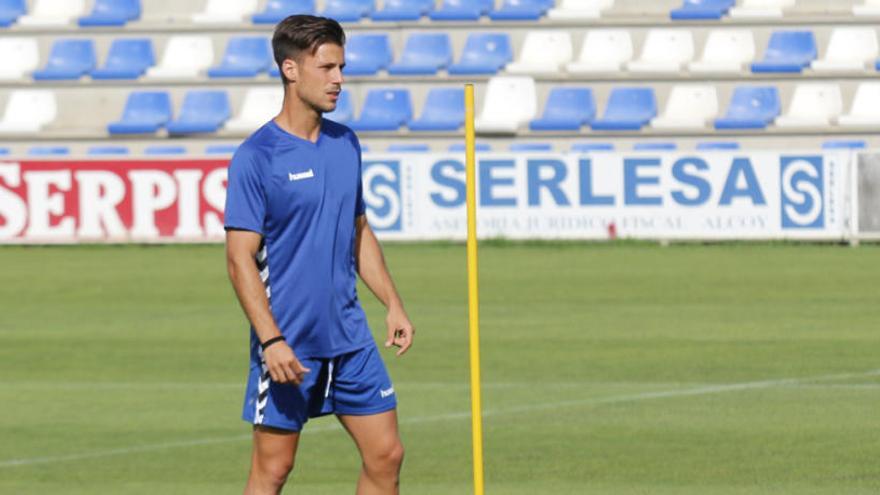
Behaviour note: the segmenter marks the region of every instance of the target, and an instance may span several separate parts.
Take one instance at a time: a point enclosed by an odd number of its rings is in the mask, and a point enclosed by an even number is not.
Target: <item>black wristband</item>
[[[273,344],[277,342],[284,341],[284,337],[279,335],[275,337],[271,338],[264,342],[260,344],[262,349],[264,350],[266,349]]]

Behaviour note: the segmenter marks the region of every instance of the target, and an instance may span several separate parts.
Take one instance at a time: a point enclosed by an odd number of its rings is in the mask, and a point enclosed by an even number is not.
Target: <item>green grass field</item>
[[[482,334],[487,494],[548,494],[877,494],[880,484],[880,248],[784,245],[659,246],[630,244],[582,245],[578,244],[490,245],[481,248]],[[249,460],[249,427],[239,419],[247,360],[247,328],[226,279],[222,246],[139,247],[4,247],[0,257],[0,493],[19,494],[232,494],[241,492]],[[468,494],[471,482],[465,258],[463,245],[386,245],[387,258],[418,330],[415,348],[401,360],[384,351],[399,396],[402,433],[407,450],[401,493],[417,495]],[[352,493],[359,466],[355,448],[331,417],[308,423],[288,492],[312,495]],[[360,289],[375,334],[382,335],[383,314],[368,291]]]

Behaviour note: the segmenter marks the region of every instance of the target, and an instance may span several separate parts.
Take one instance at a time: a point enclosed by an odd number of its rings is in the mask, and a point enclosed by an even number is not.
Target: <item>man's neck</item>
[[[274,119],[275,123],[284,130],[293,135],[305,140],[316,142],[319,137],[322,119],[321,114],[316,111],[294,95],[289,90],[285,95],[281,111]]]

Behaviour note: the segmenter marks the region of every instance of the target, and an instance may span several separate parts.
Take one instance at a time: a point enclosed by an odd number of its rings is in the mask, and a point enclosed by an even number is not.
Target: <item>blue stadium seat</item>
[[[594,119],[596,110],[592,90],[585,88],[560,87],[552,89],[549,95],[541,118],[532,120],[529,126],[531,130],[577,130]]]
[[[351,121],[354,115],[354,109],[351,95],[348,90],[342,90],[337,101],[336,109],[332,112],[326,113],[322,117],[332,120],[332,121],[345,124]]]
[[[672,20],[707,20],[720,19],[736,4],[735,0],[684,0],[682,6],[669,12]]]
[[[704,151],[721,150],[739,150],[741,147],[738,142],[726,141],[710,141],[706,142],[700,142],[696,144],[696,150]]]
[[[33,73],[33,79],[38,80],[61,80],[78,79],[95,68],[96,62],[94,43],[92,39],[59,39],[53,43],[47,64],[44,68]]]
[[[811,64],[817,57],[817,49],[815,37],[812,31],[777,31],[772,33],[763,60],[752,63],[751,68],[753,73],[793,73],[800,72]]]
[[[672,151],[677,150],[677,144],[673,142],[638,142],[633,145],[633,151]]]
[[[354,34],[347,40],[345,53],[346,63],[344,70],[345,75],[375,75],[378,71],[386,68],[392,62],[392,52],[390,40],[387,34]]]
[[[578,142],[572,144],[570,150],[573,152],[586,153],[600,151],[600,152],[609,151],[614,151],[615,148],[613,143],[597,142]]]
[[[87,155],[94,156],[111,156],[128,155],[130,152],[129,148],[125,146],[90,146],[87,151]]]
[[[822,149],[865,149],[867,145],[866,141],[862,140],[827,140],[822,143]]]
[[[505,33],[473,33],[468,36],[461,56],[458,63],[451,65],[447,71],[451,74],[495,74],[512,60],[512,51],[509,34]]]
[[[256,24],[276,24],[288,16],[298,14],[314,14],[315,10],[315,0],[269,0],[266,5],[263,11],[257,13],[252,16],[252,22]]]
[[[5,156],[10,154],[10,152],[9,148],[4,147],[0,147],[0,156]]]
[[[325,8],[321,13],[322,16],[334,19],[339,22],[358,22],[362,18],[368,16],[373,12],[375,7],[374,0],[326,0],[325,4]]]
[[[91,72],[91,78],[96,79],[136,79],[143,75],[147,69],[155,64],[155,56],[150,38],[130,38],[114,40],[111,45],[104,66]]]
[[[205,153],[211,155],[221,154],[226,155],[231,155],[235,153],[239,146],[238,144],[212,144],[205,147]]]
[[[465,112],[464,95],[464,90],[459,88],[434,88],[429,91],[420,117],[409,123],[409,129],[415,131],[451,131],[458,130],[464,123]]]
[[[232,37],[227,44],[222,60],[219,65],[209,69],[207,73],[210,78],[243,77],[254,77],[261,72],[268,71],[274,63],[269,40],[262,36],[242,36],[240,37]]]
[[[737,87],[734,91],[729,107],[723,116],[715,120],[715,129],[763,129],[779,115],[781,110],[781,104],[778,90],[774,87]]]
[[[526,142],[524,143],[514,142],[509,145],[509,151],[514,152],[546,152],[553,151],[552,144],[547,142]]]
[[[391,143],[387,148],[387,152],[414,153],[425,153],[430,152],[430,146],[425,143]]]
[[[444,0],[440,8],[428,14],[431,20],[446,21],[460,21],[477,20],[482,16],[487,14],[493,8],[494,0]]]
[[[414,33],[408,37],[402,55],[398,61],[388,67],[388,73],[394,75],[435,75],[439,69],[445,69],[452,61],[452,47],[448,33]]]
[[[87,16],[81,17],[78,21],[79,26],[87,27],[96,26],[124,26],[127,22],[139,19],[141,15],[141,4],[140,0],[95,0],[91,13]]]
[[[27,9],[25,0],[0,0],[0,27],[7,27],[13,24],[18,18],[26,13]]]
[[[183,146],[171,145],[152,145],[145,148],[144,153],[146,155],[157,155],[161,156],[168,155],[182,155],[187,153],[187,149]]]
[[[65,146],[34,146],[28,149],[27,154],[33,156],[64,156],[70,154],[70,149]]]
[[[623,87],[613,89],[609,97],[603,117],[592,122],[591,127],[595,130],[639,130],[658,114],[654,90],[649,88]]]
[[[108,131],[111,135],[116,134],[128,134],[153,133],[168,123],[172,116],[172,105],[170,95],[165,91],[134,91],[128,96],[121,120],[108,125]]]
[[[875,69],[878,71],[880,71],[880,60],[878,60],[875,64]]]
[[[448,147],[448,151],[453,152],[466,152],[466,147],[465,143],[453,143]],[[491,146],[487,143],[477,142],[475,145],[475,152],[491,152]]]
[[[385,0],[383,9],[373,13],[371,17],[373,21],[416,21],[433,10],[434,6],[434,0]]]
[[[183,134],[216,132],[231,115],[230,105],[227,92],[223,90],[191,90],[186,93],[178,119],[167,124],[167,131],[172,134]]]
[[[554,0],[504,0],[500,8],[489,12],[490,19],[495,20],[506,20],[510,21],[527,20],[536,20],[545,15],[547,11],[554,6]]]
[[[412,109],[409,90],[405,89],[374,89],[369,91],[359,118],[350,124],[354,130],[365,131],[378,131],[382,130],[395,131],[410,121],[412,117]]]

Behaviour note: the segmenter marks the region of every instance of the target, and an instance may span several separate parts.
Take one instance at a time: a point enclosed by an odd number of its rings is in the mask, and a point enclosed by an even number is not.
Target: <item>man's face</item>
[[[342,69],[344,65],[344,47],[333,43],[324,43],[312,54],[304,51],[285,73],[288,79],[295,81],[293,89],[298,98],[305,104],[319,112],[332,112],[335,108],[340,94],[343,81]],[[285,66],[286,70],[290,62],[286,61]],[[290,68],[294,72],[289,72]]]

